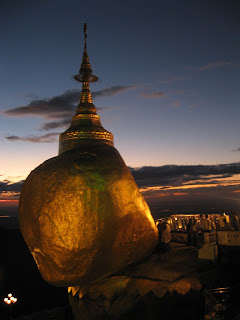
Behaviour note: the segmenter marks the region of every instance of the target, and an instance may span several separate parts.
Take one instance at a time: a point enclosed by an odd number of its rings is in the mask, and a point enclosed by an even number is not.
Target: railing
[[[231,304],[232,288],[229,287],[227,288],[206,289],[205,292],[205,319],[208,320],[223,320],[224,318],[224,314],[231,306]]]
[[[239,310],[240,288],[239,284],[236,286],[232,287],[220,288],[210,289],[206,289],[204,293],[205,295],[205,319],[208,320],[220,320],[224,319],[226,312],[230,312],[234,308]]]

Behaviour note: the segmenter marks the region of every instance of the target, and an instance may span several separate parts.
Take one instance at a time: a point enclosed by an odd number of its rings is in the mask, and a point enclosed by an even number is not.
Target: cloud
[[[79,99],[80,90],[66,90],[63,94],[47,99],[40,99],[32,100],[29,104],[11,109],[5,111],[4,114],[8,116],[20,117],[25,116],[38,116],[48,118],[62,118],[72,113],[75,106],[72,104]]]
[[[233,149],[232,152],[240,152],[240,146],[239,148]]]
[[[235,163],[231,164],[207,165],[181,165],[183,166],[175,165],[169,165],[156,167],[152,167],[130,168],[131,171],[139,187],[152,187],[157,186],[161,189],[172,187],[182,187],[187,185],[185,184],[200,184],[198,185],[215,184],[218,180],[221,184],[221,179],[230,178],[237,174],[240,174],[240,163]]]
[[[240,65],[239,63],[235,63],[228,61],[216,61],[214,62],[210,62],[204,65],[196,67],[191,67],[187,68],[190,69],[198,71],[205,71],[220,68],[231,65],[232,66],[239,67]]]
[[[18,203],[18,201],[24,180],[21,180],[17,182],[13,182],[9,180],[5,179],[5,180],[0,181],[0,205],[5,209],[10,206],[14,204],[17,205]],[[1,207],[0,210],[1,212]],[[6,214],[5,210],[4,211]]]
[[[10,117],[24,117],[28,116],[35,117],[41,117],[47,120],[53,119],[54,121],[46,121],[40,128],[40,130],[50,130],[70,125],[72,118],[76,109],[76,104],[80,101],[81,89],[76,89],[74,90],[68,90],[63,93],[56,96],[50,98],[40,99],[34,99],[26,105],[17,107],[4,111],[3,114]],[[92,95],[93,98],[98,98],[106,96],[111,96],[116,95],[134,89],[138,86],[131,86],[114,86],[97,91],[93,92]],[[12,141],[20,140],[22,141],[35,142],[49,142],[53,141],[52,137],[45,135],[46,136],[37,137],[33,136],[27,137],[9,136],[5,138]],[[98,108],[98,110],[112,109],[113,107]],[[26,94],[26,97],[36,97],[36,95],[32,94]]]
[[[0,193],[3,192],[20,192],[23,184],[24,182],[24,180],[18,181],[19,182],[14,182],[14,183],[8,180],[2,180],[4,181],[0,181]]]
[[[81,91],[82,90],[77,89],[73,90],[68,90],[61,94],[50,98],[32,100],[29,104],[4,111],[4,115],[18,117],[33,116],[37,116],[46,118],[63,119],[70,118],[73,114],[76,108],[76,103],[79,102]],[[107,96],[111,96],[134,89],[137,86],[114,86],[112,87],[103,89],[103,90],[93,92],[92,95],[95,98]]]
[[[107,96],[112,96],[121,93],[129,91],[137,88],[137,86],[136,85],[132,85],[130,86],[115,86],[98,91],[92,92],[92,97],[95,98]]]
[[[21,180],[17,182],[12,182],[8,180],[2,180],[4,181],[0,181],[0,198],[4,198],[9,199],[7,198],[15,199],[16,197],[18,198],[22,189],[22,186],[24,182],[24,180]]]
[[[157,92],[147,93],[143,92],[141,95],[145,98],[161,98],[166,96],[167,94],[164,92]]]
[[[10,141],[21,141],[25,142],[42,143],[50,143],[56,141],[56,140],[60,133],[50,133],[43,135],[39,136],[35,136],[21,137],[13,135],[11,136],[7,136],[4,138]]]
[[[173,165],[169,165],[157,167],[146,167],[130,169],[141,191],[149,206],[154,218],[158,218],[169,214],[178,213],[217,213],[233,211],[240,212],[239,189],[240,191],[240,163],[234,163],[232,164],[183,166]]]
[[[43,124],[40,128],[40,130],[44,130],[45,131],[54,129],[64,127],[70,125],[72,118],[69,118],[65,120],[57,121],[47,122]]]
[[[207,64],[200,67],[199,66],[199,70],[208,70],[212,69],[219,68],[223,67],[227,65],[232,65],[232,63],[227,61],[215,61],[217,62],[212,62]]]

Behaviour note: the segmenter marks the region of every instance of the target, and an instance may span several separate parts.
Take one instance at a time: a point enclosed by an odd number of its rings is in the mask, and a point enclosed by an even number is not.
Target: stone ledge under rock
[[[181,313],[181,318],[188,319],[199,319],[203,314],[203,297],[201,294],[203,286],[210,274],[214,273],[215,264],[197,259],[197,251],[195,248],[174,244],[169,252],[162,252],[156,251],[149,257],[138,263],[127,268],[119,274],[93,284],[87,288],[73,287],[69,287],[69,299],[75,319],[75,320],[112,319],[173,319]]]

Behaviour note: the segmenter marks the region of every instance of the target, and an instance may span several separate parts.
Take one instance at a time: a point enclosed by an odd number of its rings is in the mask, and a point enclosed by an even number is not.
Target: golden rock
[[[86,49],[86,25],[85,28],[85,46],[82,64],[78,75],[74,78],[83,83],[80,101],[70,127],[60,135],[59,152],[58,156],[48,160],[32,171],[24,183],[20,199],[19,210],[19,217],[20,229],[44,279],[51,284],[58,286],[86,286],[90,283],[111,275],[125,267],[129,264],[142,258],[151,252],[155,248],[158,238],[158,233],[149,209],[140,192],[129,170],[113,145],[113,135],[101,126],[100,119],[92,102],[89,82],[97,81],[97,77],[93,75]]]
[[[138,188],[129,170],[116,149],[109,145],[84,146],[80,149],[75,149],[65,152],[54,158],[48,160],[32,171],[24,184],[20,199],[19,218],[21,231],[44,279],[48,282],[57,286],[66,286],[83,285],[108,276],[120,270],[130,263],[142,258],[151,252],[157,243],[157,231],[149,209]]]

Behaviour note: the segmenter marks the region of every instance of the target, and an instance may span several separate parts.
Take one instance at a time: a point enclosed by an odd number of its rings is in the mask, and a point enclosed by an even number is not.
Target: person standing
[[[166,223],[164,227],[164,228],[163,232],[162,230],[161,241],[163,245],[164,250],[168,250],[170,249],[171,233],[171,229],[169,225],[169,224]]]
[[[194,220],[192,224],[192,237],[191,235],[192,239],[192,245],[196,247],[197,246],[198,238],[198,226],[196,220]]]

